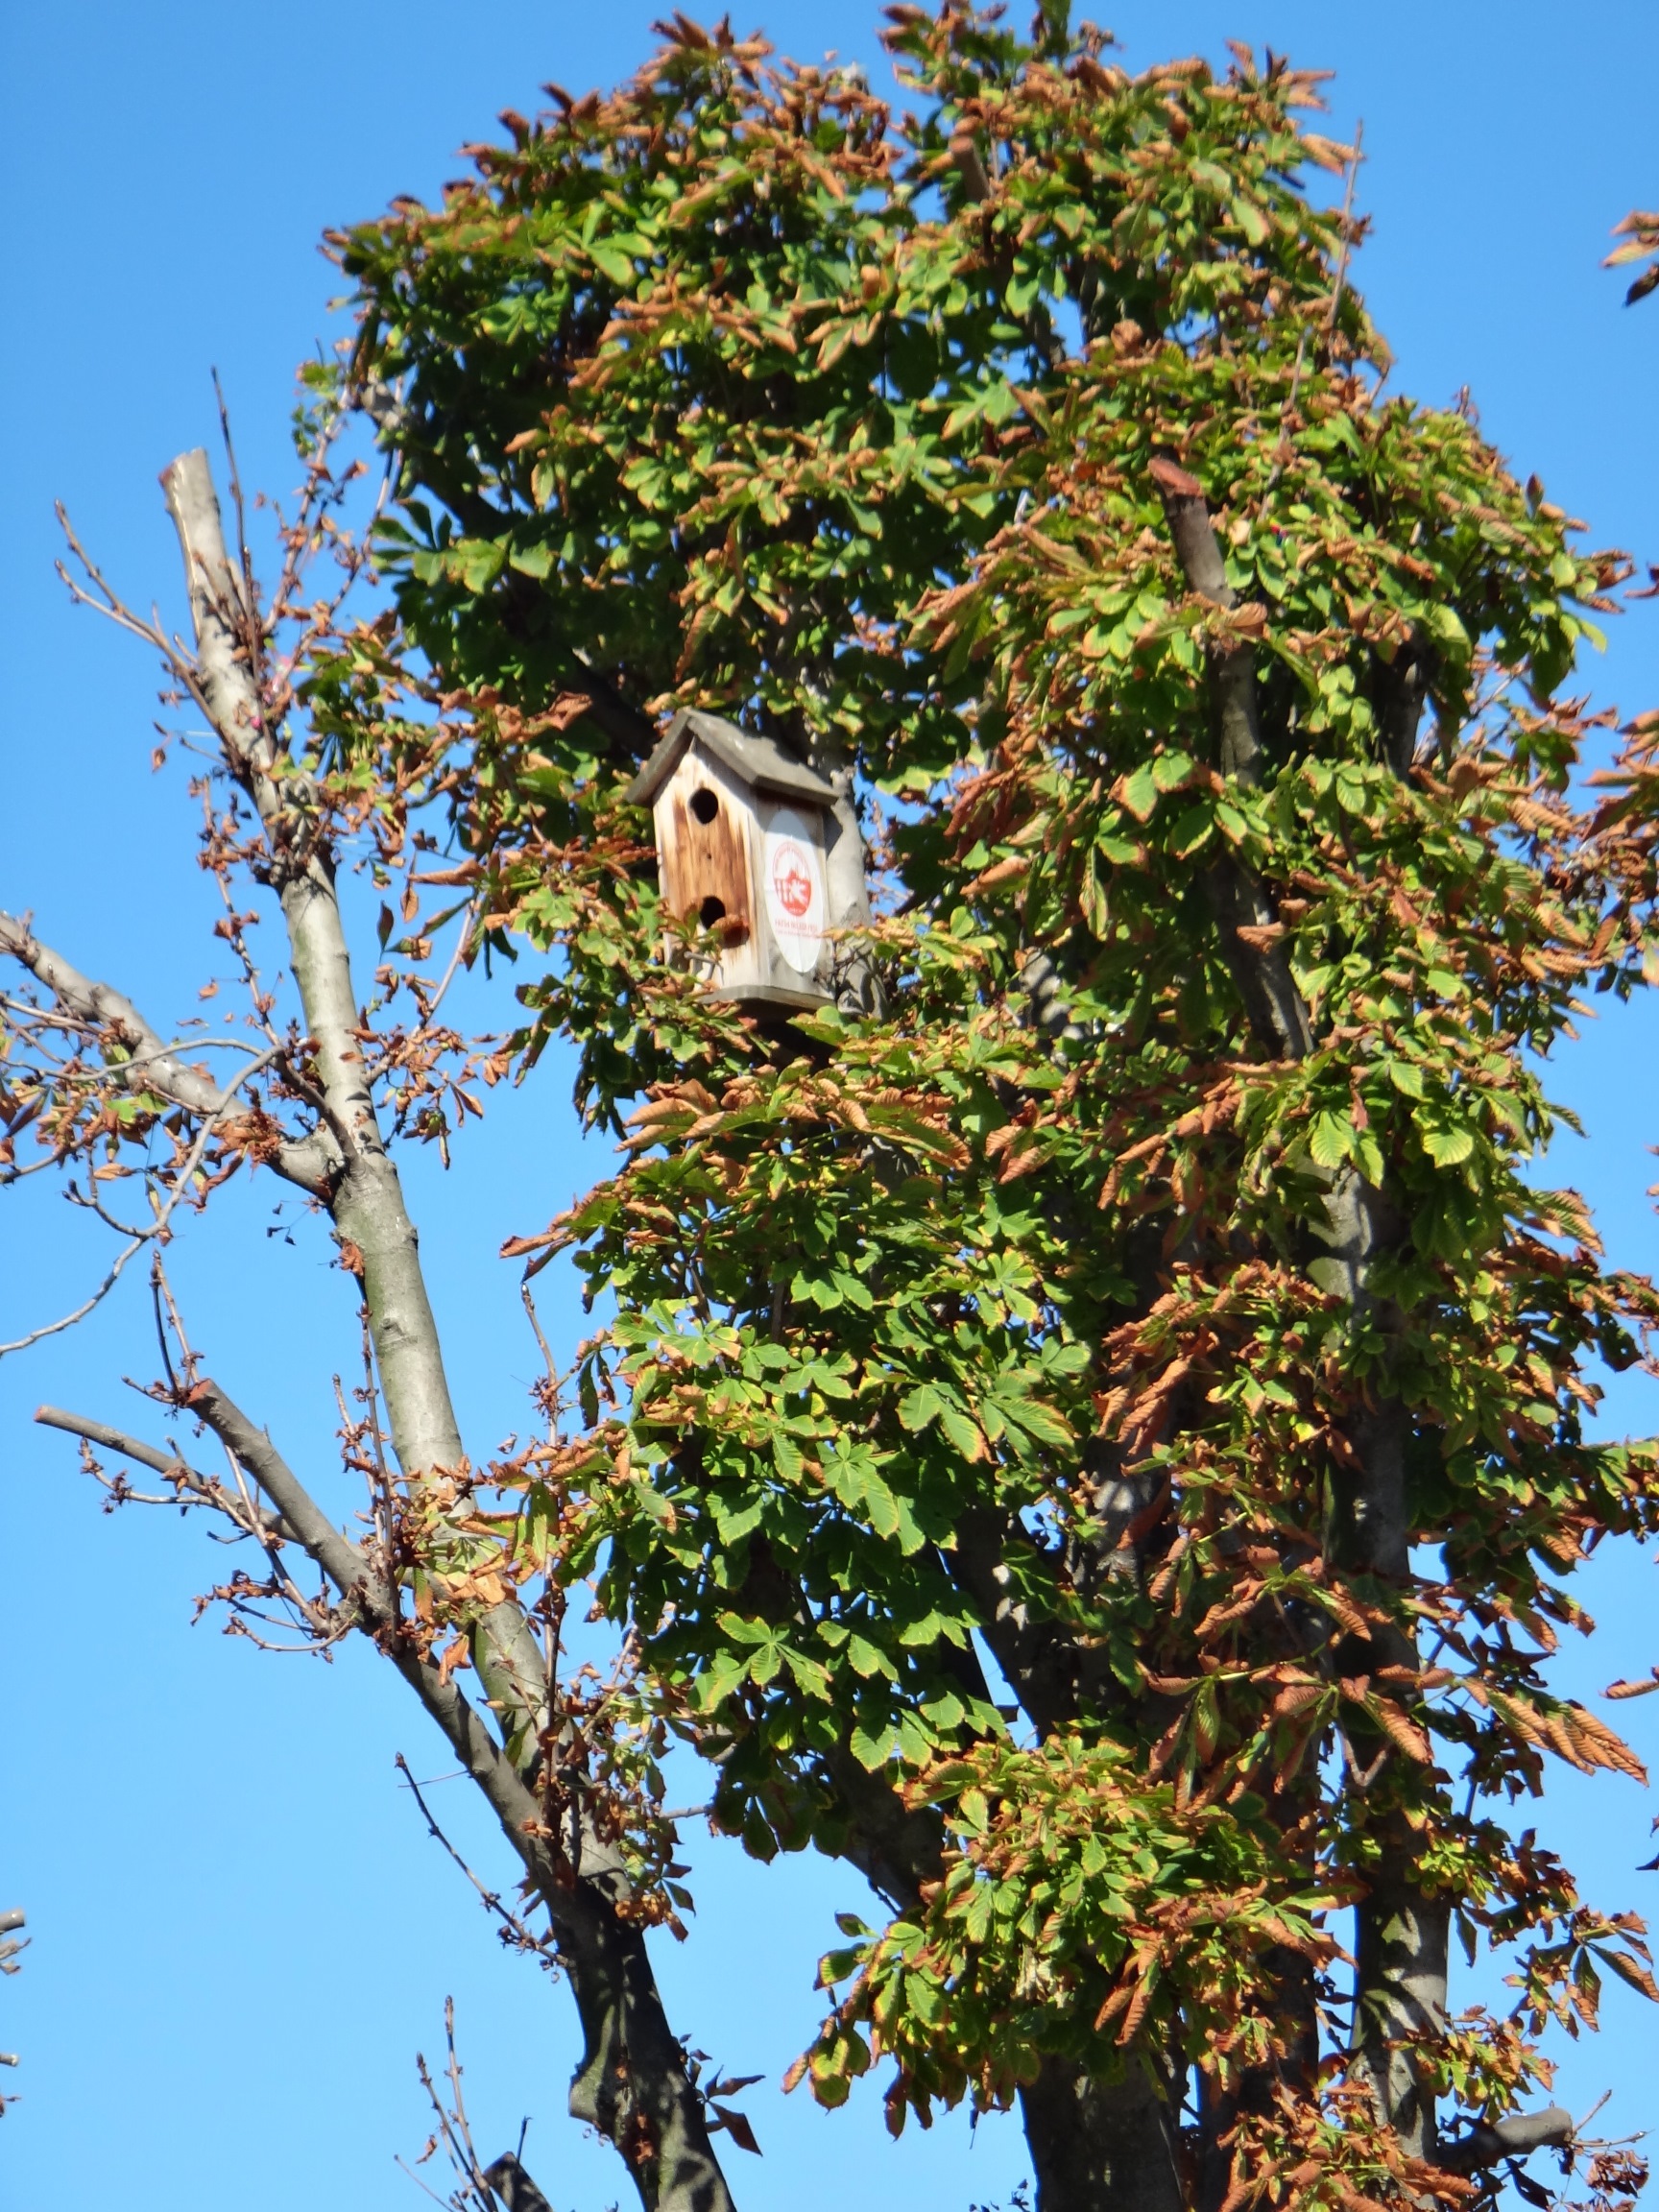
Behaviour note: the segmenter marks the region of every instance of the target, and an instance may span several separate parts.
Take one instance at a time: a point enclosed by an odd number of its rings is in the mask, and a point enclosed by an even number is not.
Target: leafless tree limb
[[[1572,2114],[1563,2107],[1551,2106],[1530,2114],[1514,2114],[1491,2123],[1482,2122],[1457,2139],[1440,2146],[1436,2163],[1451,2173],[1467,2176],[1490,2167],[1506,2158],[1524,2156],[1541,2148],[1570,2148],[1576,2133]]]
[[[499,2199],[507,2212],[553,2212],[550,2203],[525,2171],[517,2155],[509,2153],[496,2159],[484,2173],[484,2178]]]
[[[120,1251],[93,1291],[75,1309],[51,1322],[42,1324],[16,1339],[0,1344],[0,1358],[11,1356],[73,1327],[96,1309],[114,1287],[131,1260],[143,1248],[146,1238],[134,1236]]]
[[[447,2106],[442,2098],[423,2055],[417,2054],[417,2072],[437,2118],[437,2128],[418,2162],[424,2165],[441,2140],[461,2185],[446,2199],[442,2198],[401,2159],[397,2161],[424,2192],[450,2212],[493,2212],[491,2191],[473,2145],[461,2084],[462,2073],[455,2046],[453,1998],[446,1998],[445,2011],[447,2058],[445,2073],[450,2093]]]
[[[463,962],[473,935],[481,902],[481,895],[475,894],[465,905],[461,927],[446,969],[432,998],[422,1009],[422,1021],[430,1022],[448,992]]]
[[[416,1801],[432,1838],[437,1841],[473,1887],[487,1911],[499,1920],[504,1936],[519,1949],[539,1955],[547,1965],[555,1962],[544,1940],[538,1937],[503,1902],[499,1894],[489,1888],[455,1846],[435,1816],[401,1752],[394,1762]]]
[[[472,1487],[414,1227],[375,1106],[373,1065],[336,888],[332,823],[325,795],[291,754],[282,718],[292,701],[286,667],[268,661],[273,627],[290,601],[297,537],[288,531],[289,565],[271,615],[255,606],[245,544],[231,560],[206,455],[199,450],[176,459],[161,479],[185,563],[194,649],[128,612],[69,539],[108,613],[152,642],[212,727],[223,765],[258,824],[254,843],[208,823],[224,861],[246,864],[278,895],[305,1036],[304,1066],[283,1066],[283,1082],[321,1115],[325,1130],[307,1142],[326,1166],[303,1184],[329,1213],[345,1267],[358,1280],[399,1479],[434,1585],[467,1588],[471,1545],[454,1506]],[[500,1739],[432,1651],[429,1623],[406,1617],[390,1546],[358,1544],[332,1524],[272,1441],[212,1380],[181,1377],[176,1399],[230,1452],[237,1487],[215,1486],[232,1525],[246,1527],[250,1507],[238,1469],[276,1509],[277,1535],[301,1547],[340,1598],[331,1619],[365,1631],[404,1677],[495,1815],[548,1912],[581,2018],[585,2051],[570,2091],[570,2110],[618,2145],[645,2204],[658,2212],[733,2212],[691,2066],[661,2008],[627,1862],[596,1815],[596,1792],[575,1774],[538,1795],[541,1767],[562,1757],[549,1674],[532,1619],[515,1597],[461,1615]],[[140,1087],[209,1118],[222,1111],[225,1090],[171,1054],[132,1006],[46,953],[24,924],[12,924],[1,950],[31,958],[38,980],[142,1060]],[[60,1413],[54,1424],[121,1451],[136,1440]],[[183,1464],[159,1453],[138,1458],[177,1481]]]
[[[152,1223],[133,1227],[116,1220],[94,1196],[88,1201],[104,1221],[129,1238],[92,1295],[71,1313],[33,1331],[15,1341],[0,1344],[0,1358],[15,1353],[67,1329],[90,1312],[111,1290],[131,1259],[147,1244],[165,1238],[176,1208],[188,1194],[211,1139],[233,1103],[236,1092],[279,1055],[280,1047],[271,1047],[252,1060],[222,1094],[223,1104],[203,1120],[188,1155],[176,1174],[172,1190]]]
[[[39,1425],[55,1428],[152,1469],[171,1484],[171,1499],[152,1498],[110,1484],[117,1497],[144,1503],[176,1503],[211,1511],[228,1520],[239,1537],[253,1539],[265,1552],[276,1588],[302,1622],[308,1640],[302,1648],[315,1650],[338,1640],[350,1624],[349,1619],[335,1615],[300,1590],[283,1565],[280,1549],[287,1544],[304,1550],[292,1527],[276,1512],[265,1511],[249,1492],[240,1470],[232,1460],[233,1490],[195,1467],[177,1451],[163,1452],[107,1423],[49,1406],[37,1407],[35,1418]]]
[[[210,1121],[222,1117],[236,1092],[257,1069],[244,1069],[228,1088],[185,1062],[157,1034],[130,998],[106,982],[86,977],[60,953],[36,938],[28,921],[0,911],[0,949],[26,967],[67,1013],[124,1045],[132,1057],[113,1066],[130,1094],[151,1093]],[[321,1132],[300,1141],[283,1141],[270,1160],[277,1174],[315,1196],[326,1195],[333,1160],[328,1138]],[[267,1065],[279,1054],[267,1050],[256,1054],[258,1068]]]

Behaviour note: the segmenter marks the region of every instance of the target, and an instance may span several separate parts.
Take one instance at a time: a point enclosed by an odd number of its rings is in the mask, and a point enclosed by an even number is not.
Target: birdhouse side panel
[[[811,1002],[825,998],[823,983],[829,953],[827,935],[829,921],[823,813],[817,806],[768,797],[762,798],[757,815],[758,876],[757,906],[759,917],[760,963],[767,982],[782,992],[801,993]]]

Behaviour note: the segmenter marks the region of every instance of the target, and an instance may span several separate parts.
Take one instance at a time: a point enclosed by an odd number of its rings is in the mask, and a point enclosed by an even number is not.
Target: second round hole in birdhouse
[[[703,899],[699,911],[699,921],[704,927],[710,927],[725,919],[727,910],[724,902],[717,897],[711,895]]]
[[[689,801],[690,811],[701,824],[708,825],[713,821],[719,809],[718,800],[714,792],[705,786],[692,792]]]

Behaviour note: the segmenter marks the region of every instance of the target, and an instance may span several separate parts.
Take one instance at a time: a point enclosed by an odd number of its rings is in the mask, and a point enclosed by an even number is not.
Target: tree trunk
[[[1354,2056],[1383,2119],[1395,2128],[1407,2153],[1433,2158],[1436,2141],[1433,2101],[1398,2039],[1442,2027],[1446,2018],[1450,1901],[1425,1893],[1414,1879],[1415,1848],[1410,1830],[1397,1817],[1387,1821],[1371,1892],[1357,1908]],[[1409,1524],[1404,1479],[1408,1416],[1399,1401],[1384,1396],[1351,1433],[1358,1472],[1333,1471],[1335,1508],[1326,1546],[1347,1570],[1403,1586],[1409,1576]],[[1313,1047],[1313,1027],[1282,950],[1251,943],[1244,929],[1277,918],[1261,886],[1236,862],[1222,861],[1212,878],[1212,899],[1229,961],[1258,1042],[1274,1057],[1300,1059]],[[1317,1235],[1326,1251],[1309,1269],[1323,1287],[1346,1298],[1357,1315],[1371,1302],[1366,1277],[1395,1230],[1386,1200],[1350,1169],[1334,1178]],[[1262,747],[1252,649],[1236,636],[1211,644],[1208,674],[1217,766],[1245,784],[1259,781]],[[1224,611],[1237,607],[1200,483],[1171,463],[1152,464],[1176,552],[1190,589]],[[1430,673],[1427,651],[1415,641],[1400,648],[1391,666],[1380,667],[1376,685],[1380,751],[1397,776],[1408,774]],[[1370,1674],[1388,1665],[1416,1671],[1419,1659],[1414,1634],[1397,1627],[1377,1637],[1345,1639],[1337,1656],[1344,1674]]]
[[[1132,2069],[1121,2081],[1107,2085],[1061,2058],[1049,2058],[1035,2082],[1021,2090],[1022,2115],[1035,2171],[1038,2212],[1181,2212],[1184,2200],[1180,2173],[1177,2113],[1172,2095],[1163,2097],[1142,2070]]]
[[[1357,1911],[1357,1959],[1354,2045],[1379,2108],[1388,2115],[1408,2155],[1437,2161],[1439,2147],[1433,2097],[1401,2040],[1444,2029],[1446,2022],[1451,1909],[1448,1899],[1426,1895],[1414,1879],[1414,1848],[1410,1831],[1395,1816],[1384,1830],[1382,1857],[1365,1900]]]

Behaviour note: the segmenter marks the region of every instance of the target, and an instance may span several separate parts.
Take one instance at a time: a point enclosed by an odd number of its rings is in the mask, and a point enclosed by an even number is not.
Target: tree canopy
[[[1652,1452],[1586,1441],[1597,1359],[1627,1364],[1654,1310],[1647,1285],[1603,1270],[1583,1208],[1528,1173],[1553,1124],[1542,1065],[1584,989],[1628,990],[1649,938],[1645,738],[1592,817],[1572,784],[1587,717],[1561,690],[1623,571],[1483,441],[1473,419],[1401,397],[1347,264],[1364,226],[1308,183],[1354,157],[1301,124],[1316,84],[1274,57],[1122,73],[1100,37],[1041,12],[1028,38],[953,8],[889,12],[922,115],[896,120],[854,73],[776,68],[763,46],[685,25],[635,84],[512,126],[438,208],[407,206],[337,241],[363,320],[349,375],[390,401],[404,491],[392,558],[403,632],[463,697],[454,725],[414,738],[382,692],[320,683],[341,747],[447,808],[495,929],[557,955],[522,991],[528,1055],[554,1027],[580,1043],[584,1110],[627,1131],[630,1164],[526,1251],[570,1249],[614,1312],[583,1366],[583,1420],[546,1506],[720,1775],[718,1816],[761,1856],[811,1840],[863,1863],[898,1910],[824,1962],[836,2001],[808,2074],[830,2103],[881,2052],[894,2123],[942,2098],[1005,2101],[1057,2066],[1169,2094],[1196,2068],[1206,2129],[1250,2173],[1306,2169],[1308,2188],[1432,2186],[1434,2095],[1503,2113],[1535,2077],[1529,2033],[1589,2003],[1595,1957],[1648,1986],[1636,1923],[1601,1915],[1502,1817],[1551,1758],[1629,1770],[1613,1732],[1547,1687],[1573,1564],[1601,1534],[1654,1527]],[[853,778],[871,828],[878,1001],[772,1027],[708,1001],[664,963],[651,856],[619,793],[652,717],[683,704],[732,713]],[[1453,1907],[1463,1944],[1518,1945],[1523,2004],[1508,2023],[1441,2010]],[[1366,2129],[1316,2033],[1351,2049],[1396,2132]],[[1358,2015],[1337,2026],[1335,1910],[1357,1900]],[[1018,1708],[999,1714],[977,1632]]]
[[[1602,1969],[1657,1997],[1639,1919],[1590,1900],[1524,1824],[1550,1765],[1640,1773],[1615,1731],[1550,1685],[1578,1563],[1606,1536],[1659,1533],[1656,1449],[1593,1435],[1598,1369],[1641,1359],[1657,1294],[1605,1263],[1582,1203],[1536,1175],[1554,1125],[1548,1063],[1586,993],[1627,994],[1652,978],[1657,717],[1638,717],[1593,790],[1575,773],[1596,718],[1568,686],[1628,571],[1486,443],[1474,417],[1399,395],[1357,280],[1356,152],[1313,131],[1318,81],[1272,55],[1125,73],[1104,37],[1046,5],[1028,34],[955,5],[890,9],[888,39],[919,111],[896,116],[854,71],[781,65],[763,43],[683,20],[633,84],[507,124],[446,195],[335,235],[358,320],[349,353],[314,371],[301,437],[325,471],[342,412],[367,411],[391,459],[393,500],[373,540],[393,604],[373,619],[314,623],[269,719],[272,758],[241,776],[277,844],[361,833],[385,885],[372,1075],[402,1132],[444,1145],[491,1084],[574,1041],[581,1113],[621,1140],[622,1163],[567,1214],[509,1246],[530,1271],[573,1254],[597,1319],[538,1446],[486,1466],[446,1446],[376,1479],[397,1502],[385,1603],[409,1591],[445,1683],[477,1667],[516,1774],[613,1850],[629,1929],[683,1912],[660,1763],[676,1739],[713,1764],[713,1818],[759,1859],[814,1845],[864,1872],[887,1907],[823,1958],[824,2029],[797,2073],[830,2106],[874,2071],[894,2130],[944,2104],[1022,2105],[1044,2210],[1465,2202],[1503,2156],[1564,2138],[1564,2116],[1522,2111],[1549,2079],[1542,2030],[1593,2023]],[[820,771],[869,891],[843,899],[834,1002],[792,1017],[704,991],[697,922],[667,911],[633,777],[677,707],[725,714]],[[537,1727],[504,1618],[554,1623],[585,1583],[628,1641],[625,1680]],[[519,1027],[477,1051],[435,1023],[432,887],[483,958],[516,963]],[[95,1093],[59,1093],[45,1125],[62,1152],[150,1139],[156,1100],[113,1127]],[[662,2147],[587,2085],[583,2113],[615,2135],[647,2204],[681,2205]],[[1509,2016],[1455,2006],[1451,1937],[1517,1977]],[[214,1163],[274,1158],[265,1111],[213,1130]],[[1614,2152],[1590,2163],[1591,2194],[1623,2202],[1640,2176]],[[373,1274],[336,1208],[349,1268]]]

